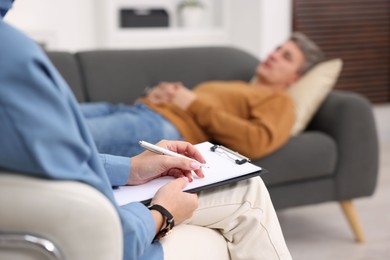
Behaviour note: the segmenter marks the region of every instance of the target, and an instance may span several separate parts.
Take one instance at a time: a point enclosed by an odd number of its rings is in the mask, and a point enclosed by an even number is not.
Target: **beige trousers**
[[[243,259],[247,260],[254,259],[264,259],[268,260],[279,259],[292,259],[284,239],[279,222],[268,192],[268,191],[260,177],[256,177],[230,185],[226,185],[212,189],[203,191],[199,193],[199,206],[192,218],[187,221],[184,224],[197,226],[217,230],[224,238],[230,258],[234,260]],[[183,241],[178,241],[178,236],[168,236],[161,240],[164,251],[164,258],[168,260],[179,260],[176,255],[178,250],[182,250],[177,246],[181,243],[183,246]],[[202,250],[202,248],[197,248],[197,244],[187,244],[185,249],[190,254],[193,247],[197,250]],[[185,233],[185,237],[192,235]]]

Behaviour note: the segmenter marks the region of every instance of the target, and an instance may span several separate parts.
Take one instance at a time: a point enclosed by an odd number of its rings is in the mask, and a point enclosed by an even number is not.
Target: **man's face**
[[[299,70],[304,65],[305,59],[303,53],[293,41],[287,41],[276,49],[271,53],[270,53],[265,61],[259,64],[256,70],[256,76],[266,82],[270,85],[281,86],[282,88],[286,88],[293,83],[298,79],[300,75]]]

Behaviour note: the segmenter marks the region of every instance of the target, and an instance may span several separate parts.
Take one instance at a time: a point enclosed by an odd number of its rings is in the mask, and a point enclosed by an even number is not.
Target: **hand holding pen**
[[[199,163],[200,167],[204,168],[208,168],[210,167],[205,164],[203,164],[199,162],[193,158],[188,157],[183,155],[184,154],[177,153],[159,146],[155,145],[152,144],[145,141],[139,141],[139,145],[143,148],[152,152],[159,154],[171,156],[176,157],[183,158],[194,161],[194,162]]]
[[[179,141],[160,141],[157,145],[158,149],[156,149],[155,145],[149,146],[148,150],[154,153],[145,152],[131,158],[131,171],[128,182],[129,185],[139,185],[163,176],[172,176],[177,178],[182,177],[186,177],[190,183],[193,179],[193,171],[200,178],[204,178],[202,167],[205,167],[205,160],[198,150],[194,146],[187,142]],[[160,151],[156,151],[163,147],[164,153]],[[168,155],[171,151],[173,154]]]

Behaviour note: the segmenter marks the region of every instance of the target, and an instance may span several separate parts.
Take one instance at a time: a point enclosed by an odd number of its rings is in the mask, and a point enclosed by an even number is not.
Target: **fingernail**
[[[197,161],[192,161],[190,165],[191,167],[191,169],[196,170],[200,168],[200,163],[196,162]]]

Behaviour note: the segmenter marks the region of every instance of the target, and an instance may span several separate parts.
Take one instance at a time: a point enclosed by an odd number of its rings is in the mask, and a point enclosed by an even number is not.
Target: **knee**
[[[257,191],[254,193],[260,194],[265,192],[268,193],[268,191],[263,181],[260,177],[256,177],[248,179],[248,186],[250,190],[253,190]]]
[[[251,194],[251,200],[252,205],[256,207],[260,205],[260,204],[269,203],[271,202],[268,190],[263,181],[260,177],[256,177],[248,179],[248,194]]]

